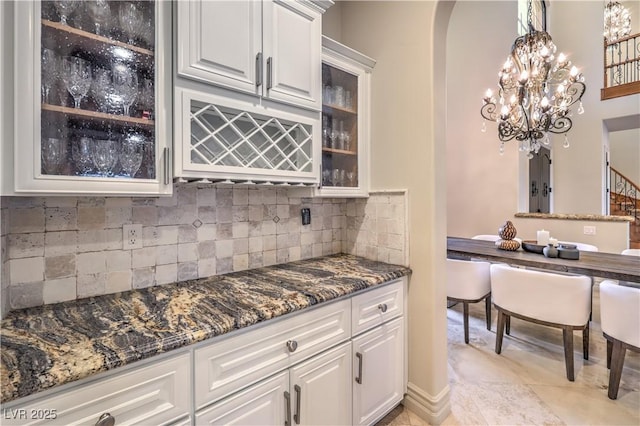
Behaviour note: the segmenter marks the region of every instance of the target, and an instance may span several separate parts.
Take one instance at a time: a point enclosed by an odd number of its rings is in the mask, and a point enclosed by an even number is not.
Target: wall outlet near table
[[[143,247],[142,242],[142,224],[124,224],[123,227],[123,249],[139,249]]]
[[[594,226],[585,226],[584,225],[583,230],[584,235],[596,235],[596,227]]]

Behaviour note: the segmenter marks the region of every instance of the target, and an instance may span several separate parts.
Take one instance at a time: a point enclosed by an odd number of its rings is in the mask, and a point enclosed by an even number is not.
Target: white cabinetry
[[[322,81],[323,89],[322,114],[322,130],[321,143],[322,147],[321,184],[317,191],[318,195],[336,197],[342,196],[355,197],[367,197],[369,189],[369,175],[370,81],[374,60],[324,36],[323,39]]]
[[[313,425],[321,424],[330,425],[345,425],[351,422],[351,342],[346,342],[335,348],[312,358],[293,367],[259,382],[196,413],[196,424],[229,424],[246,425],[251,424],[260,425],[264,424]]]
[[[75,8],[64,24],[53,2],[23,1],[13,3],[13,33],[6,35],[13,40],[14,58],[2,58],[12,61],[14,69],[14,109],[15,127],[12,156],[4,158],[3,177],[5,194],[60,194],[159,195],[171,193],[169,137],[171,133],[171,5],[167,2],[105,2],[109,16],[118,18],[120,10],[129,7],[130,16],[136,16],[137,27],[133,28],[114,18],[107,28],[98,26],[90,18],[89,8],[96,3],[76,2]]]
[[[397,280],[390,284],[356,296],[352,297],[353,327],[353,364],[355,380],[353,387],[353,425],[369,425],[380,419],[403,399],[406,388],[406,348],[404,311],[405,303],[405,280]]]
[[[323,10],[312,2],[301,2],[290,0],[254,0],[206,1],[177,2],[177,49],[178,75],[252,94],[292,105],[316,110],[320,109],[321,18]]]
[[[191,411],[190,356],[187,352],[168,359],[146,364],[106,378],[88,383],[82,386],[55,393],[51,396],[33,399],[28,402],[3,407],[3,425],[23,425],[52,424],[69,425],[94,424],[104,415],[113,416],[116,425],[159,425],[172,424],[183,418],[188,418]]]

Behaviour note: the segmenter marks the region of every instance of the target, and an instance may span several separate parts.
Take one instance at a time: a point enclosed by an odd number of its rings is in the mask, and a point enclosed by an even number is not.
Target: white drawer
[[[109,413],[114,417],[116,425],[160,425],[172,423],[189,415],[191,395],[190,388],[190,360],[188,352],[172,358],[101,379],[22,404],[3,408],[2,425],[34,425],[45,424],[64,425],[95,424],[103,413]]]
[[[304,312],[258,328],[250,328],[233,337],[213,342],[209,345],[195,350],[195,403],[197,409],[231,394],[239,389],[256,382],[274,373],[302,360],[349,339],[351,335],[350,325],[351,313],[349,300],[343,300],[308,312]],[[292,353],[287,346],[287,341],[295,341],[298,346]]]
[[[352,335],[354,336],[372,328],[398,316],[403,315],[404,311],[404,282],[401,278],[389,284],[380,287],[355,296],[351,299],[352,305]]]

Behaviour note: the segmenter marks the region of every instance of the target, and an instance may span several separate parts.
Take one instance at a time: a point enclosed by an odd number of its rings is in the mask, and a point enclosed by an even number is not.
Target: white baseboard
[[[439,394],[434,397],[428,394],[423,390],[414,384],[409,382],[407,386],[407,393],[404,398],[403,405],[427,422],[432,425],[441,425],[450,413],[451,409],[449,398],[450,398],[450,387],[447,385]]]

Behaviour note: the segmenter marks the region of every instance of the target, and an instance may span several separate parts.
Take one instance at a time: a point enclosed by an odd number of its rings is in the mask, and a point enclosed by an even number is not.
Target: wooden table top
[[[640,283],[640,257],[610,253],[581,251],[579,260],[574,260],[555,258],[548,258],[541,254],[533,253],[520,250],[516,251],[509,251],[498,249],[494,242],[467,238],[447,237],[447,256],[454,258],[475,258],[490,261],[532,267],[551,271],[572,273],[604,278],[634,282]]]

